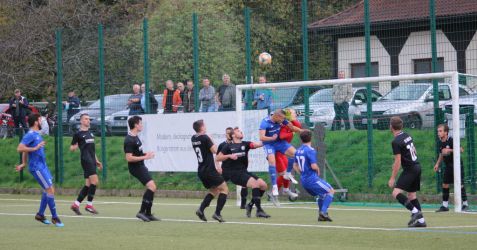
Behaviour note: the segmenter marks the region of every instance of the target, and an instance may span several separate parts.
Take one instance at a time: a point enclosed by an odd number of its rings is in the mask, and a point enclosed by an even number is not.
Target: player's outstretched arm
[[[141,156],[133,156],[133,154],[131,153],[126,153],[126,161],[131,162],[137,162],[154,158],[155,155],[154,152],[147,152],[145,155]]]
[[[22,163],[16,166],[16,168],[15,168],[17,172],[21,171],[27,164],[28,155],[25,151],[23,154],[22,152]]]
[[[392,172],[389,182],[388,180],[388,185],[391,189],[392,188],[394,187],[395,179],[401,166],[401,154],[395,154],[394,157],[394,162],[392,168]]]
[[[277,135],[276,134],[271,137],[269,137],[265,135],[266,131],[264,130],[259,130],[259,136],[261,141],[264,142],[271,141],[275,141],[277,139]]]
[[[74,152],[75,151],[78,149],[78,144],[73,144],[75,145],[70,145],[70,151]]]
[[[256,149],[262,147],[263,147],[263,142],[259,141],[260,142],[252,142],[252,149]]]
[[[17,148],[17,152],[21,153],[25,153],[37,151],[38,150],[46,144],[44,140],[37,145],[38,146],[32,147],[27,147],[25,144],[21,143],[19,144]]]
[[[311,163],[311,167],[314,171],[315,170],[319,177],[320,175],[320,170],[319,166],[315,163],[313,163],[312,165]]]

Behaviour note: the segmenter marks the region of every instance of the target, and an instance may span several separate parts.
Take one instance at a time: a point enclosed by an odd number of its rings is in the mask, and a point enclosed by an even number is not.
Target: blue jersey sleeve
[[[260,124],[259,130],[266,130],[268,126],[268,125],[265,119],[263,119]]]
[[[21,143],[22,144],[23,144],[27,146],[31,146],[31,145],[34,140],[34,138],[33,133],[28,133],[22,138]]]
[[[307,157],[309,161],[311,167],[311,164],[315,164],[317,163],[316,152],[315,150],[309,150],[307,153]]]

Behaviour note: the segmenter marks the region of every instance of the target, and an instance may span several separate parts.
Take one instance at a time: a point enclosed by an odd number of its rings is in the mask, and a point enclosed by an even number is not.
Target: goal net
[[[251,110],[262,110],[291,109],[296,111],[298,121],[314,131],[313,145],[317,148],[319,165],[323,177],[337,189],[348,193],[356,199],[367,198],[373,193],[375,199],[389,198],[390,189],[388,183],[394,158],[391,143],[394,138],[389,128],[390,117],[399,116],[404,122],[404,131],[412,136],[417,158],[420,164],[422,171],[419,195],[435,195],[440,192],[442,177],[445,173],[445,163],[441,163],[437,172],[434,171],[439,151],[437,128],[438,124],[448,124],[450,130],[448,135],[453,138],[453,148],[457,149],[463,147],[463,151],[454,149],[453,158],[453,170],[455,187],[465,184],[469,193],[475,190],[475,136],[474,125],[476,117],[475,112],[477,84],[476,76],[466,75],[455,72],[438,73],[325,80],[237,85],[236,92],[237,100],[236,106],[237,124],[244,128],[254,122],[259,123],[265,117],[263,112],[247,112]],[[454,192],[455,211],[461,211],[461,189],[457,188]],[[296,134],[292,143],[296,148],[301,144]],[[256,139],[256,134],[246,134],[244,139]],[[266,171],[266,163],[261,171]],[[461,175],[466,177],[461,180]]]

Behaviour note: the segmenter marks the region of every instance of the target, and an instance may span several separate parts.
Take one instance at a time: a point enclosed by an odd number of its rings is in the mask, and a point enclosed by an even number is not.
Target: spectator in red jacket
[[[178,89],[174,89],[174,84],[172,80],[167,80],[166,83],[166,89],[164,90],[163,101],[163,105],[164,113],[177,113],[178,108],[182,103],[181,97],[180,96],[180,92]]]

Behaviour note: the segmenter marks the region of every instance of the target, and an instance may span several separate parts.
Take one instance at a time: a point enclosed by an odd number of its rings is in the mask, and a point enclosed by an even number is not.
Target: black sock
[[[462,187],[461,190],[461,197],[462,201],[467,201],[467,197],[465,187]]]
[[[88,199],[87,197],[88,202],[92,202],[94,198],[96,190],[96,187],[98,186],[91,184],[88,190]]]
[[[399,202],[400,203],[410,211],[414,208],[413,204],[411,204],[411,203],[406,196],[400,193],[400,194],[397,195],[396,198]]]
[[[142,202],[141,207],[139,212],[142,213],[146,213],[146,212],[148,208],[151,203],[150,196],[151,198],[154,194],[155,193],[148,189],[146,189],[146,191],[144,193]]]
[[[442,188],[442,193],[443,201],[448,202],[449,200],[449,188]]]
[[[242,187],[241,192],[241,204],[243,207],[246,203],[248,194],[248,189],[246,187]]]
[[[253,202],[257,208],[257,211],[262,211],[263,209],[261,207],[261,201],[260,190],[259,188],[256,188],[252,189],[252,198]]]
[[[410,201],[410,203],[420,211],[422,211],[421,208],[420,204],[417,198],[415,199]]]
[[[260,192],[260,197],[264,197],[263,196],[265,192],[265,190],[259,190]]]
[[[85,186],[83,186],[83,187],[78,195],[77,200],[77,201],[81,203],[84,199],[87,196],[89,187]]]
[[[221,215],[221,211],[223,208],[226,202],[227,198],[227,194],[221,193],[220,193],[218,197],[216,209],[215,213],[218,215]]]
[[[202,212],[204,212],[205,208],[209,206],[211,202],[214,198],[214,196],[210,193],[208,193],[204,198],[200,206],[199,210]]]
[[[153,204],[154,196],[154,192],[152,192],[152,191],[148,189],[150,192],[148,196],[149,201],[150,201],[147,207],[146,208],[146,213],[147,215],[151,215],[152,214],[151,212]]]

